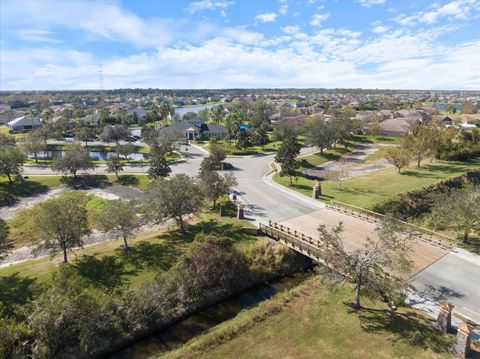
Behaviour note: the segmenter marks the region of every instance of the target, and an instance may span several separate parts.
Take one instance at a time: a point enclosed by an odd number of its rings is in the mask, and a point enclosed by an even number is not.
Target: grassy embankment
[[[480,167],[480,159],[467,162],[461,162],[433,161],[429,160],[423,161],[421,168],[416,168],[413,163],[407,168],[403,169],[400,175],[395,168],[390,168],[377,171],[348,179],[342,182],[343,190],[339,190],[337,183],[331,182],[322,182],[322,189],[323,195],[320,199],[324,201],[334,200],[343,202],[367,209],[378,203],[387,200],[400,193],[418,189],[451,178],[461,175],[466,172]],[[298,177],[298,182],[290,186],[288,177],[281,178],[277,173],[274,177],[274,181],[309,196],[316,181],[305,178],[299,172]]]
[[[197,233],[222,235],[231,239],[241,248],[246,250],[258,242],[257,238],[242,232],[241,228],[251,226],[250,222],[236,220],[225,217],[220,217],[211,213],[203,213],[197,218],[191,219],[187,235],[181,235],[176,229],[166,228],[150,233],[140,235],[130,240],[131,249],[126,255],[122,249],[123,240],[121,239],[103,242],[80,249],[69,255],[70,264],[78,269],[79,273],[95,283],[111,289],[124,285],[134,287],[146,280],[153,279],[158,272],[168,270],[176,263],[178,259],[189,247]],[[52,273],[56,271],[63,259],[60,253],[51,257],[45,257],[27,261],[0,269],[0,289],[16,281],[26,280],[45,283],[49,281]],[[0,302],[7,300],[9,298],[2,298],[0,293]],[[12,295],[11,290],[4,292]]]
[[[433,333],[428,327],[429,319],[419,312],[403,307],[392,313],[384,304],[377,301],[364,301],[365,310],[354,311],[346,304],[352,300],[352,289],[345,285],[334,290],[329,286],[321,283],[318,278],[313,278],[286,293],[280,294],[262,303],[256,307],[243,311],[236,317],[217,326],[205,334],[192,340],[184,346],[159,358],[165,359],[184,358],[317,358],[429,358],[451,358],[445,351],[453,340],[453,336],[443,337]]]

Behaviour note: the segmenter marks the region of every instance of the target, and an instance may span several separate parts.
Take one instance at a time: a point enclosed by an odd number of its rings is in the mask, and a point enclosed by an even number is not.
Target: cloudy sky
[[[150,1],[40,0],[26,1],[0,0],[0,90],[35,89],[99,89],[99,64],[103,70],[103,88],[202,88],[287,87],[431,89],[465,89],[480,90],[480,0],[441,0],[435,1],[409,0],[280,0],[260,1],[248,0]]]

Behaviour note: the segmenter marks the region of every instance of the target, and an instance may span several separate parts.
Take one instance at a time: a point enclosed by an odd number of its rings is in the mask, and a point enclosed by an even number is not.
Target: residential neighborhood
[[[123,359],[178,358],[312,359],[317,358],[412,358],[439,359],[480,358],[480,39],[477,32],[480,7],[472,0],[405,1],[381,0],[323,1],[256,1],[192,0],[168,1],[0,0],[0,359],[101,358]]]

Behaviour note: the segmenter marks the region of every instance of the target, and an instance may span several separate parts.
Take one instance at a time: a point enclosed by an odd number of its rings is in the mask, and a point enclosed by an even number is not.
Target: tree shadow
[[[391,339],[396,343],[401,342],[427,350],[431,350],[437,353],[446,351],[453,341],[453,337],[447,337],[436,334],[429,327],[430,321],[423,316],[415,312],[411,311],[404,313],[383,309],[363,309],[359,311],[355,311],[360,319],[362,330],[368,333],[376,333],[387,332],[393,335]]]
[[[130,175],[120,175],[117,181],[118,184],[126,186],[136,186],[139,184],[139,180],[136,176]]]
[[[134,274],[134,271],[128,270],[125,267],[125,263],[116,256],[105,256],[98,258],[94,256],[84,256],[73,264],[73,267],[77,269],[78,273],[94,285],[106,288],[110,290],[123,285],[126,283],[125,275]]]
[[[18,197],[27,197],[42,194],[48,192],[49,187],[34,181],[25,180],[21,181],[15,181],[14,183],[4,182],[0,182],[0,207],[13,205],[18,201]]]
[[[438,286],[438,287],[431,285],[427,285],[423,288],[416,288],[412,285],[413,290],[423,295],[421,296],[427,298],[435,302],[440,302],[446,300],[450,300],[453,298],[461,298],[465,295],[451,288],[443,286]]]
[[[414,171],[409,170],[405,170],[401,172],[400,175],[412,177],[421,178],[428,178],[437,177],[437,175],[433,173],[416,172]]]
[[[104,188],[112,185],[107,176],[103,175],[86,175],[78,176],[74,181],[73,177],[67,177],[65,176],[61,178],[61,182],[74,189],[83,189],[81,190],[96,188]]]
[[[470,236],[469,241],[467,244],[463,244],[463,243],[460,245],[469,251],[474,253],[476,254],[480,254],[480,236],[476,236],[478,237],[471,237]]]
[[[2,310],[4,316],[20,319],[22,315],[18,309],[25,305],[29,301],[39,292],[41,288],[36,279],[28,277],[21,277],[18,272],[7,276],[0,276],[0,302]]]
[[[158,243],[151,243],[143,241],[138,243],[134,246],[130,247],[126,253],[121,249],[116,250],[123,253],[118,253],[118,257],[124,265],[128,264],[132,266],[137,270],[147,269],[164,271],[168,270],[177,262],[178,258],[183,252],[180,248],[170,241],[168,239],[166,242]]]

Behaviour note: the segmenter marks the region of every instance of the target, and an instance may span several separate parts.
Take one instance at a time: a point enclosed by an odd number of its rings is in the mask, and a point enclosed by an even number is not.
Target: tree
[[[298,167],[298,162],[297,164],[296,158],[300,152],[301,146],[294,137],[287,137],[282,144],[280,148],[275,157],[275,161],[281,165],[281,169],[280,174],[281,177],[285,176],[289,176],[290,180],[290,185],[292,185],[292,176],[294,176]]]
[[[7,177],[10,183],[14,182],[13,176],[20,175],[22,170],[22,167],[25,161],[25,157],[23,153],[19,150],[17,146],[0,146],[0,175],[3,175]]]
[[[412,236],[403,233],[402,229],[394,222],[386,219],[376,229],[376,238],[366,238],[366,243],[363,249],[349,251],[345,248],[342,236],[343,226],[341,222],[335,227],[329,229],[326,225],[319,225],[318,230],[320,239],[324,244],[324,259],[327,266],[342,273],[342,278],[353,281],[355,288],[355,299],[354,308],[361,309],[361,294],[374,295],[392,295],[404,287],[406,276],[401,276],[409,273],[412,264],[407,257],[412,244]]]
[[[408,135],[404,138],[401,146],[415,159],[417,163],[417,167],[420,168],[421,161],[429,155],[432,144],[431,137],[432,133],[431,129],[431,125],[422,124],[417,127],[413,133]]]
[[[394,165],[398,170],[398,173],[401,173],[401,169],[409,165],[411,158],[411,156],[409,152],[405,149],[401,147],[397,147],[395,148],[391,148],[387,150],[385,157],[387,161]]]
[[[44,247],[54,252],[59,250],[63,251],[64,259],[64,263],[68,263],[67,252],[77,247],[83,246],[83,236],[87,235],[91,232],[88,226],[87,211],[80,199],[73,197],[58,197],[60,198],[51,199],[45,202],[41,203],[38,211],[35,216],[35,224],[43,235],[44,243]]]
[[[150,162],[150,166],[148,172],[149,177],[157,179],[161,177],[166,177],[170,174],[171,170],[166,159],[166,154],[160,149],[156,148],[152,148],[151,153]]]
[[[217,105],[219,106],[215,106],[211,111],[214,123],[218,125],[219,124],[221,123],[223,116],[224,112],[224,108],[223,105]]]
[[[38,163],[38,153],[47,150],[47,146],[41,138],[32,132],[26,138],[23,144],[23,146],[24,150],[28,153],[32,153],[34,157],[35,162]]]
[[[81,127],[76,133],[75,135],[75,139],[79,141],[85,142],[85,146],[88,146],[88,142],[91,141],[95,140],[96,136],[95,130],[93,128],[87,127]]]
[[[119,177],[118,173],[122,171],[123,171],[123,167],[122,163],[118,154],[113,154],[107,158],[107,165],[106,172],[115,174],[117,180],[118,182]]]
[[[238,132],[237,137],[236,147],[239,148],[247,148],[251,146],[252,146],[251,136],[251,132],[248,130],[242,130]]]
[[[229,192],[230,189],[238,184],[237,180],[233,174],[227,174],[223,176],[219,174],[215,171],[204,171],[200,173],[200,185],[202,192],[206,198],[213,202],[212,206],[214,210],[216,205],[216,200],[223,195]]]
[[[124,158],[128,158],[129,155],[135,152],[135,146],[131,143],[124,143],[126,144],[117,145],[115,150],[117,154],[123,156]]]
[[[100,214],[97,221],[100,229],[104,232],[113,232],[122,237],[124,241],[124,250],[127,251],[129,249],[127,240],[134,235],[135,231],[141,227],[142,223],[141,217],[138,215],[139,209],[136,203],[130,201],[120,200],[111,201]]]
[[[476,107],[473,103],[469,101],[464,101],[462,105],[462,111],[461,109],[462,114],[475,114],[476,112]]]
[[[53,126],[50,124],[48,124],[36,129],[31,132],[32,136],[35,136],[42,139],[43,140],[45,145],[47,145],[47,140],[53,137],[55,131]]]
[[[0,260],[2,260],[8,252],[8,251],[14,247],[13,242],[8,239],[9,234],[9,230],[8,226],[4,220],[0,218]]]
[[[170,113],[170,105],[166,103],[162,103],[159,108],[160,119],[166,123],[167,118]]]
[[[480,191],[476,190],[467,191],[465,190],[453,190],[450,194],[446,194],[438,198],[432,210],[431,219],[437,228],[452,230],[462,235],[462,241],[464,244],[468,243],[470,234],[475,231],[480,232]]]
[[[16,143],[15,137],[7,134],[0,133],[0,148],[2,148],[6,146],[14,146]]]
[[[226,154],[223,148],[219,145],[214,143],[210,147],[210,152],[208,157],[204,158],[200,166],[200,172],[207,171],[211,171],[219,169],[223,169],[223,162],[226,158]]]
[[[85,170],[89,170],[94,167],[90,157],[87,149],[78,143],[74,143],[67,146],[62,157],[57,158],[53,161],[52,168],[55,170],[63,172],[65,174],[69,173],[73,175],[73,180],[76,180],[78,171]]]
[[[154,222],[159,223],[167,219],[173,219],[180,228],[181,233],[185,233],[185,216],[189,214],[195,214],[202,206],[203,200],[203,196],[199,185],[195,183],[194,179],[184,174],[177,174],[169,180],[161,178],[149,184],[146,191],[146,195],[145,214]]]
[[[120,140],[124,140],[125,139],[130,135],[130,131],[126,127],[117,125],[113,126],[108,125],[106,126],[105,126],[101,134],[100,133],[100,138],[105,142],[115,142],[117,146],[118,145]]]
[[[326,178],[331,181],[336,181],[338,185],[338,189],[342,192],[342,181],[349,176],[350,172],[348,160],[344,158],[343,158],[339,160],[337,164],[336,169],[330,170],[326,172]]]
[[[314,118],[308,120],[306,127],[306,134],[307,142],[319,148],[322,155],[324,150],[332,147],[335,141],[335,131],[333,125],[322,118]]]

